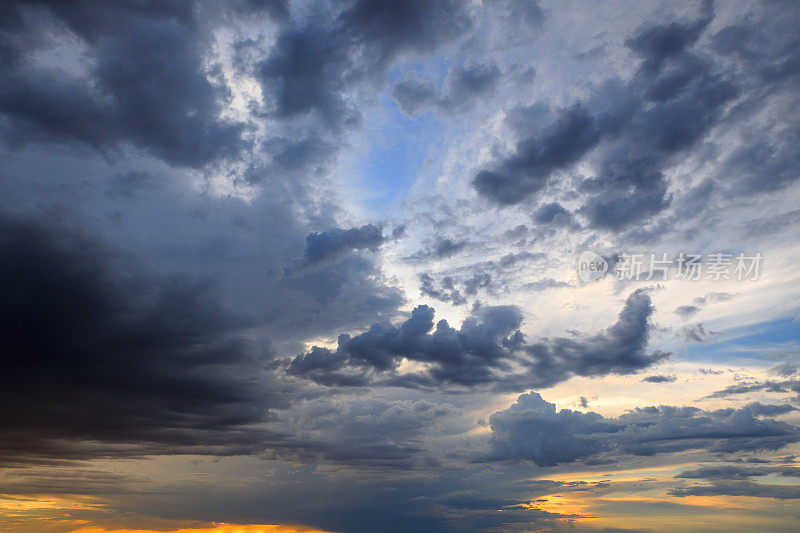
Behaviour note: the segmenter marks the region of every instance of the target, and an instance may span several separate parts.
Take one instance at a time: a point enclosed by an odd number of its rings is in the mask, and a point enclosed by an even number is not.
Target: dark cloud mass
[[[203,53],[210,44],[200,30],[191,5],[181,2],[160,6],[156,3],[123,2],[112,5],[89,2],[58,2],[8,3],[6,9],[23,21],[37,20],[40,25],[48,18],[35,19],[43,12],[51,15],[54,32],[70,31],[83,41],[92,65],[85,76],[37,66],[24,58],[38,51],[36,45],[46,38],[46,30],[22,25],[3,29],[0,37],[6,42],[22,42],[21,57],[4,68],[3,74],[7,81],[0,90],[0,112],[5,120],[0,123],[6,143],[19,144],[35,142],[56,143],[70,141],[82,143],[107,153],[117,152],[128,144],[147,150],[171,164],[197,168],[221,157],[233,156],[244,147],[243,125],[219,119],[223,93],[208,80],[203,68]]]
[[[599,142],[600,134],[596,127],[594,117],[582,106],[577,104],[572,107],[559,110],[550,124],[541,131],[520,141],[514,154],[503,160],[497,168],[479,172],[473,182],[478,193],[500,204],[513,204],[542,189],[553,172],[567,168],[576,162]]]
[[[60,229],[3,217],[0,227],[2,278],[8,281],[1,300],[4,378],[0,430],[0,448],[5,461],[40,455],[64,458],[121,453],[129,454],[160,453],[250,453],[263,445],[266,434],[253,425],[264,420],[268,407],[281,404],[259,367],[265,354],[262,347],[252,346],[239,333],[248,324],[220,307],[200,283],[179,279],[160,279],[144,275],[124,256],[117,256],[94,242]]]
[[[522,316],[518,308],[507,306],[477,307],[459,330],[452,328],[444,319],[434,323],[434,310],[427,306],[418,306],[406,321],[398,326],[386,323],[375,323],[365,332],[357,336],[339,335],[337,350],[318,347],[291,360],[288,370],[292,374],[305,377],[324,385],[365,385],[374,381],[405,387],[425,387],[439,384],[468,385],[491,385],[498,388],[511,390],[529,387],[548,386],[565,380],[572,376],[601,376],[611,373],[626,374],[645,368],[665,358],[669,355],[658,351],[646,353],[649,330],[648,320],[653,310],[649,296],[644,291],[636,291],[628,297],[616,323],[601,333],[579,337],[557,337],[541,339],[529,344],[520,330]],[[431,365],[431,370],[401,374],[398,370],[403,359]]]

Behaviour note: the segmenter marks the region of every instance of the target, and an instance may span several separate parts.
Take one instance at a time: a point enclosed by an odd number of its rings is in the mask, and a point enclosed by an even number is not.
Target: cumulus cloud
[[[464,386],[490,385],[510,390],[534,386],[546,386],[565,380],[574,375],[595,376],[632,373],[664,359],[669,354],[645,351],[650,331],[648,321],[653,310],[649,296],[639,289],[628,297],[616,323],[601,333],[579,337],[553,337],[527,343],[520,329],[523,317],[519,309],[512,306],[478,306],[457,330],[442,319],[434,324],[434,309],[428,306],[418,306],[405,322],[397,326],[387,323],[375,323],[365,333],[355,336],[340,334],[336,350],[314,346],[312,350],[291,360],[287,371],[325,385],[365,385],[369,383],[409,387],[425,387],[450,384]],[[429,370],[407,373],[398,372],[403,359],[430,366]]]
[[[689,407],[654,406],[634,409],[616,418],[606,418],[594,413],[583,413],[565,409],[556,412],[556,405],[546,401],[537,393],[531,392],[520,396],[509,408],[492,414],[488,420],[492,433],[487,460],[530,461],[543,467],[578,461],[589,463],[614,461],[625,455],[646,456],[697,449],[725,452],[766,449],[774,450],[800,440],[800,429],[785,422],[762,418],[766,407],[782,407],[752,404],[739,409],[725,409],[710,411]]]

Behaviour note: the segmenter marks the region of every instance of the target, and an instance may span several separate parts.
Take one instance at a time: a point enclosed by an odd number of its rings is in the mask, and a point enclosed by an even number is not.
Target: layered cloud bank
[[[241,523],[244,531],[734,531],[792,531],[799,511],[798,256],[800,9],[791,2],[553,2],[528,0],[152,1],[5,1],[0,8],[0,356],[4,367],[0,401],[0,528],[12,531],[226,531]],[[578,272],[583,251],[602,262],[604,270],[587,281]],[[732,275],[739,256],[764,259],[744,277]],[[684,272],[687,256],[699,256],[697,277]]]

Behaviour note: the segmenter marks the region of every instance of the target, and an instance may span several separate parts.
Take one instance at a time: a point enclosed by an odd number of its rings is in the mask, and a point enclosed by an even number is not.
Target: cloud
[[[519,329],[522,323],[522,313],[514,306],[476,307],[458,331],[442,319],[434,325],[434,309],[428,306],[418,306],[404,323],[397,326],[387,323],[375,323],[365,332],[354,337],[342,333],[335,350],[315,346],[308,352],[292,359],[287,370],[290,374],[306,377],[320,384],[362,386],[372,383],[408,387],[427,387],[451,384],[461,386],[491,385],[506,390],[517,390],[533,386],[548,386],[565,380],[574,375],[595,376],[632,373],[664,359],[668,354],[660,352],[646,353],[649,330],[648,320],[653,310],[649,296],[639,289],[628,297],[616,323],[604,332],[583,337],[563,337],[545,338],[528,345]],[[402,359],[429,365],[429,370],[409,373],[398,372]]]
[[[558,227],[569,227],[575,225],[572,215],[559,203],[553,202],[539,207],[534,213],[532,217],[533,221],[539,225],[550,225]]]
[[[589,96],[555,112],[539,104],[512,109],[506,116],[509,130],[520,135],[516,148],[510,155],[498,158],[475,175],[472,184],[479,195],[499,205],[517,204],[535,196],[546,187],[557,172],[569,173],[581,161],[599,170],[592,176],[579,178],[582,205],[576,212],[588,220],[590,228],[619,231],[646,220],[668,208],[672,202],[665,173],[671,166],[677,154],[691,151],[723,119],[725,106],[737,96],[739,89],[709,54],[691,50],[713,18],[713,4],[706,2],[699,18],[692,22],[643,25],[625,44],[642,60],[635,74],[628,82],[609,79],[595,88]],[[523,130],[513,125],[526,123],[535,125]]]
[[[452,67],[447,75],[446,88],[443,92],[439,91],[430,80],[407,79],[399,83],[393,88],[392,95],[400,107],[407,114],[413,117],[418,111],[428,108],[433,108],[446,113],[453,113],[469,109],[476,98],[486,96],[492,92],[501,78],[501,72],[498,66],[493,63],[484,64],[464,65]]]
[[[508,409],[496,412],[488,418],[492,432],[487,460],[530,461],[542,467],[578,461],[589,463],[616,461],[627,455],[645,456],[699,449],[724,452],[765,449],[779,449],[788,444],[800,441],[800,429],[784,422],[760,418],[764,410],[762,405],[750,405],[740,409],[726,409],[707,411],[692,407],[654,406],[634,409],[616,418],[606,418],[594,413],[582,413],[566,409],[556,411],[555,404],[547,402],[536,392],[521,395]]]
[[[31,61],[14,61],[3,73],[8,81],[0,92],[0,113],[4,118],[1,134],[10,145],[34,143],[80,143],[107,153],[120,151],[128,144],[138,147],[173,165],[197,168],[221,158],[233,157],[245,147],[242,124],[221,119],[220,114],[224,93],[209,81],[204,72],[203,55],[210,44],[199,28],[194,10],[180,3],[144,11],[137,2],[123,2],[111,8],[89,2],[59,3],[42,2],[37,5],[13,2],[8,9],[27,21],[32,10],[40,9],[52,17],[39,19],[41,24],[51,20],[49,32],[69,31],[85,45],[91,66],[87,77],[37,66]],[[36,27],[22,25],[15,30],[20,41],[35,40]],[[36,46],[20,49],[23,58],[40,52]]]
[[[681,316],[682,318],[687,319],[691,317],[700,311],[700,307],[696,305],[682,305],[675,309],[675,313]]]
[[[305,408],[299,408],[285,417],[293,417],[294,435],[267,452],[268,456],[305,462],[324,462],[341,464],[356,468],[376,468],[406,470],[433,467],[438,461],[423,444],[423,439],[431,428],[457,412],[454,406],[445,402],[433,402],[427,399],[386,401],[376,398],[349,398],[343,401],[330,397],[321,397]]]
[[[581,105],[577,104],[569,108],[563,108],[556,112],[549,125],[520,141],[512,155],[498,162],[495,168],[480,171],[473,180],[473,185],[478,193],[498,204],[505,205],[517,203],[544,187],[553,172],[567,168],[576,162],[600,141],[600,132],[596,129],[594,117]],[[525,114],[528,110],[521,109],[513,111],[518,114]],[[515,116],[511,120],[518,120]]]
[[[727,301],[733,298],[735,294],[724,292],[711,292],[702,297],[698,297],[694,299],[693,304],[689,305],[682,305],[675,309],[675,313],[686,319],[690,318],[697,313],[708,304]]]
[[[789,380],[781,381],[767,380],[762,382],[741,383],[728,386],[724,389],[715,392],[708,396],[711,398],[720,398],[732,395],[743,394],[753,392],[764,391],[774,393],[780,393],[793,392],[800,395],[800,380]]]
[[[652,375],[646,377],[642,379],[643,382],[654,383],[671,383],[677,380],[676,376],[656,375]]]
[[[685,341],[703,344],[709,344],[717,341],[715,340],[719,335],[719,333],[708,330],[700,323],[684,328]]]
[[[800,477],[800,467],[792,466],[760,466],[717,465],[713,466],[706,466],[695,469],[684,471],[676,475],[675,478],[704,479],[712,479],[733,480],[748,479],[752,477],[764,476],[774,474],[787,477]]]
[[[443,277],[438,287],[436,286],[434,278],[429,274],[424,272],[419,275],[420,285],[420,290],[421,294],[440,301],[449,302],[455,305],[465,305],[467,302],[455,285],[453,278],[449,276]]]
[[[800,499],[800,485],[773,485],[756,483],[749,481],[717,481],[709,485],[697,485],[676,488],[668,491],[669,495],[677,497],[698,496],[740,496],[777,499],[781,500]]]
[[[386,240],[382,233],[382,228],[373,224],[367,224],[360,227],[347,229],[336,228],[318,233],[310,233],[306,238],[306,245],[304,257],[307,264],[313,264],[337,257],[354,250],[366,249],[373,251],[377,250]]]
[[[6,462],[37,456],[65,459],[89,456],[190,453],[223,455],[254,452],[270,437],[254,425],[264,421],[269,408],[283,404],[261,367],[264,362],[263,348],[249,344],[241,333],[248,323],[220,307],[202,284],[182,279],[161,279],[143,274],[123,256],[118,256],[96,243],[64,230],[56,230],[32,222],[4,218],[0,224],[1,276],[15,287],[0,297],[5,362],[0,443]]]
[[[417,53],[427,53],[465,33],[472,25],[472,19],[464,4],[455,0],[412,0],[408,1],[398,0],[381,1],[377,0],[357,0],[353,6],[341,16],[346,32],[353,37],[356,43],[365,47],[368,52],[374,55],[374,59],[378,65],[384,65],[400,54],[408,52]]]

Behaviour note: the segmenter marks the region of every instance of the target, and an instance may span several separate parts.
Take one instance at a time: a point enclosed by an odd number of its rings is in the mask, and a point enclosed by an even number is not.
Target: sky
[[[0,351],[0,530],[18,533],[560,532],[795,532],[800,513],[800,239],[800,6],[794,1],[303,0],[103,1],[8,0],[0,3]]]

